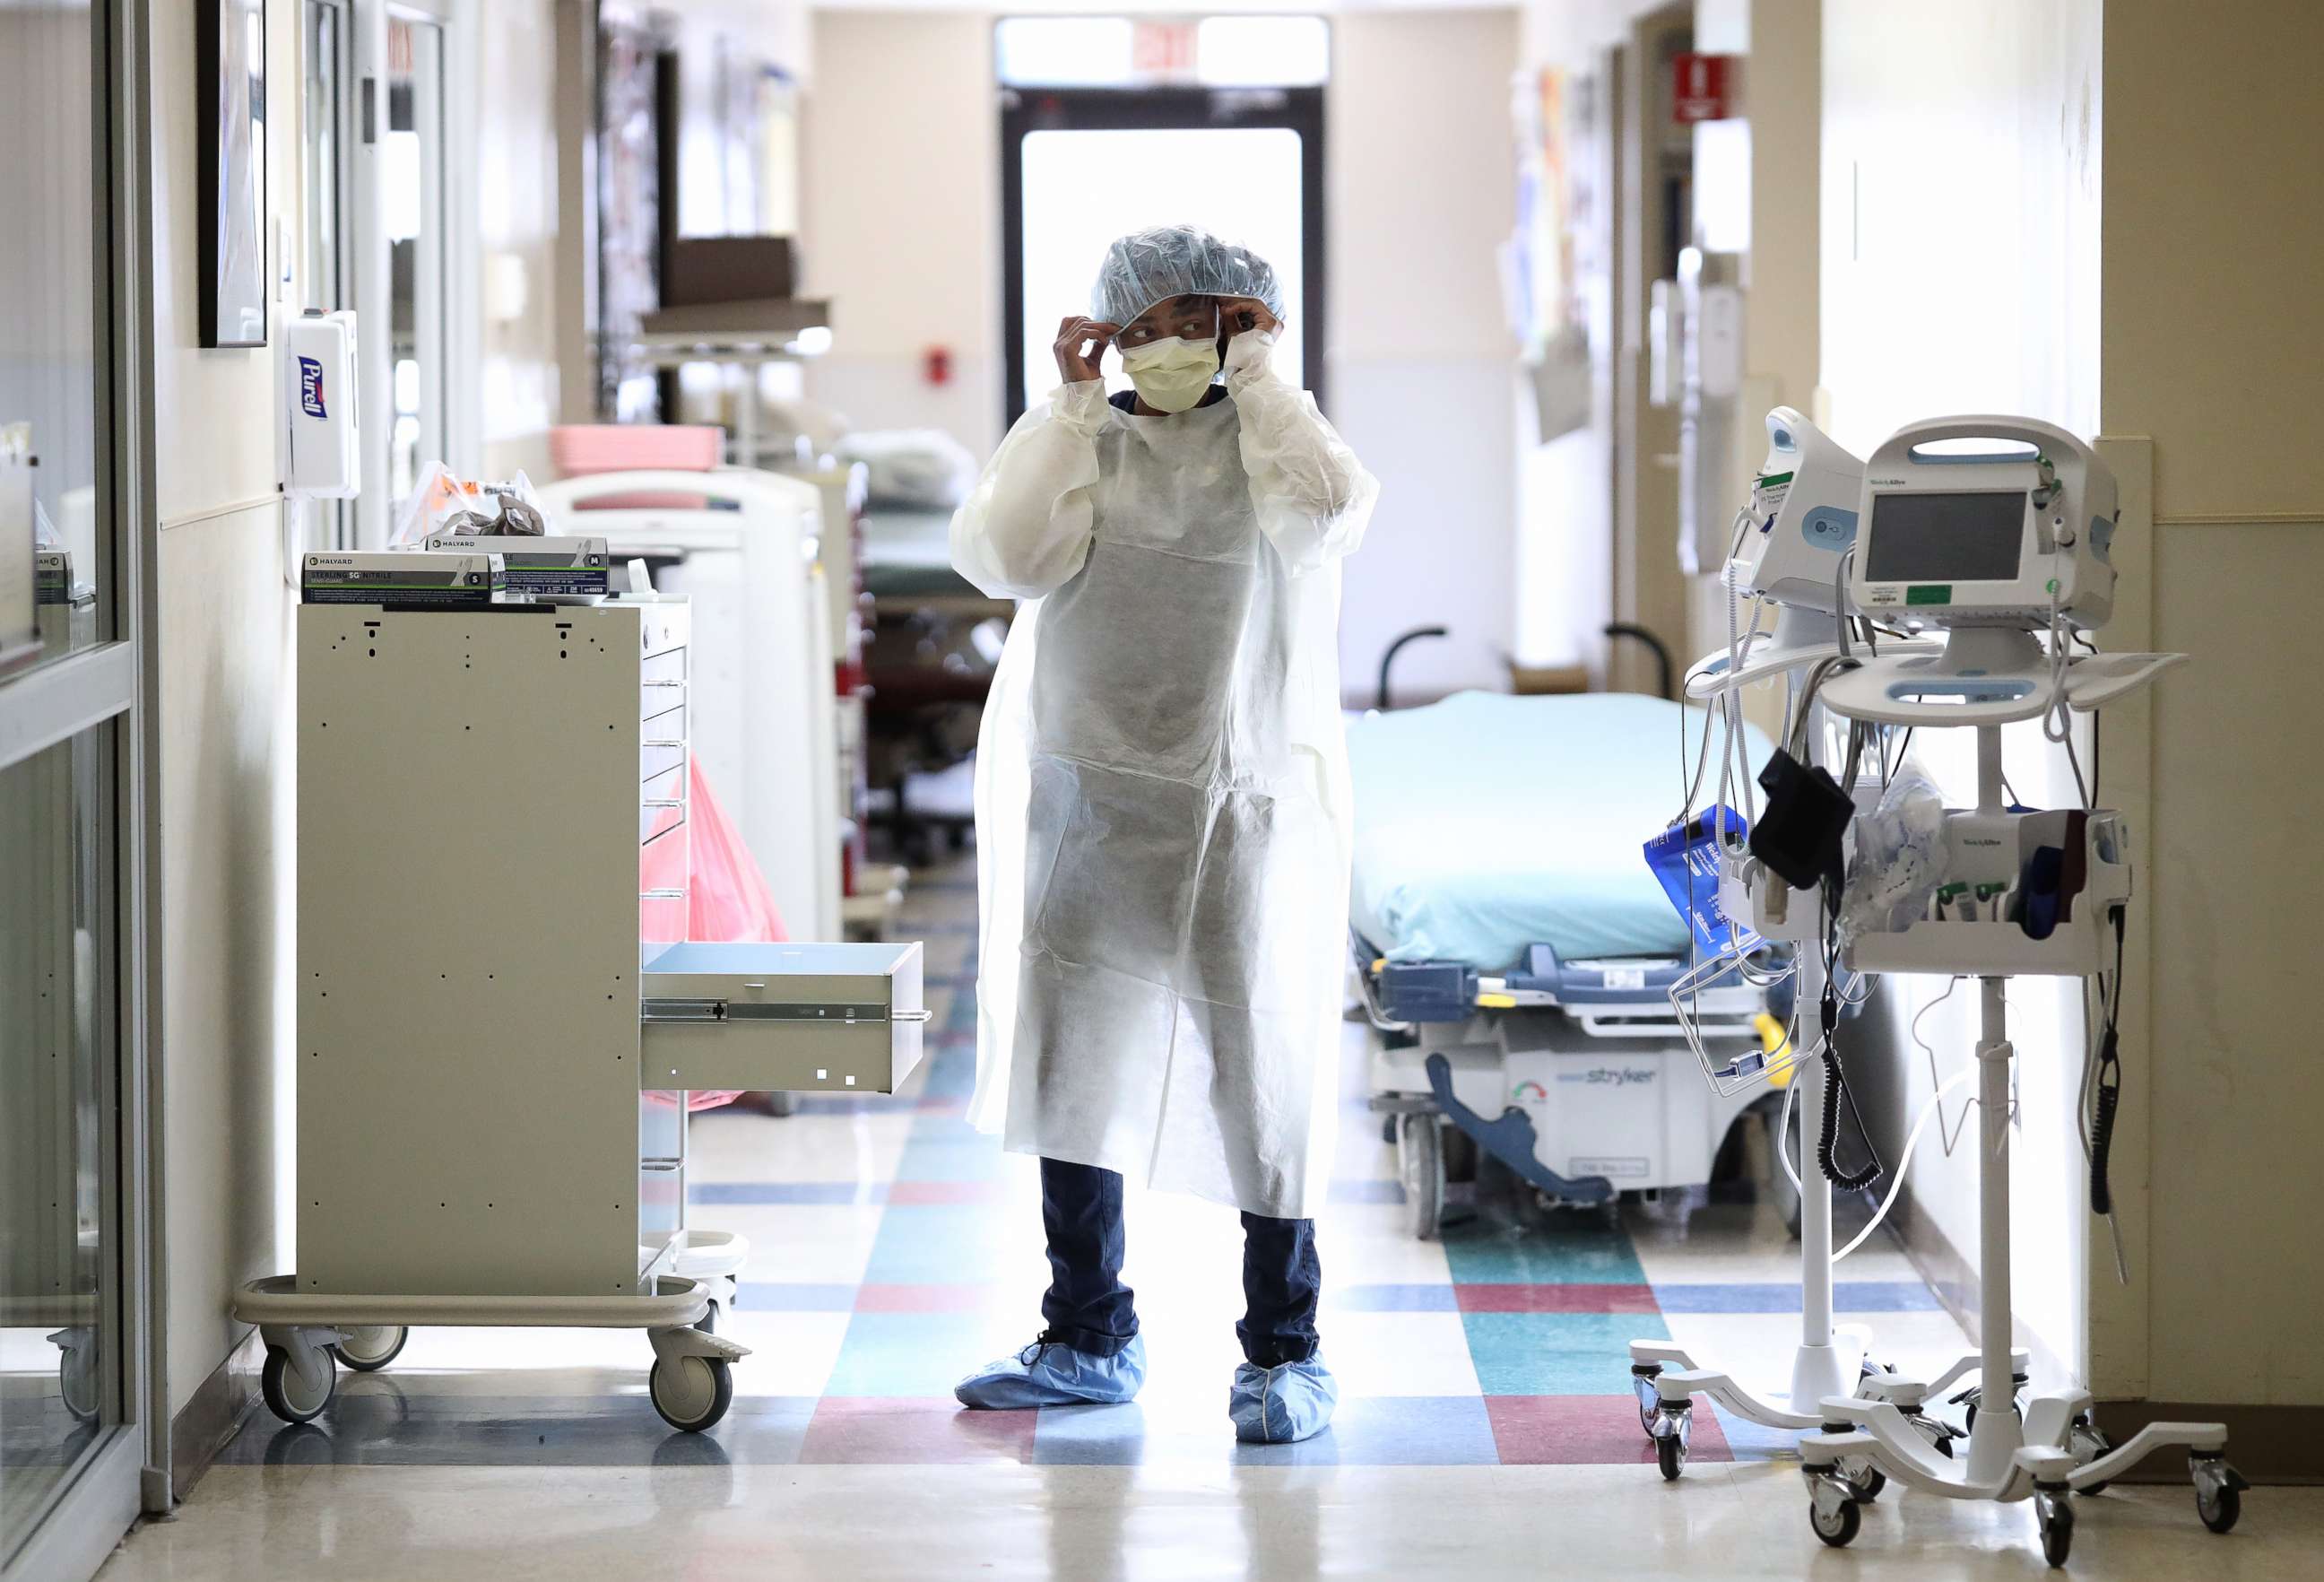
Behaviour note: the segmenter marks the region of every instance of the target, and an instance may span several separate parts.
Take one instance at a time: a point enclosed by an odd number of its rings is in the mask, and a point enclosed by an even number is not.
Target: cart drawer
[[[918,943],[820,945],[687,943],[671,946],[646,962],[641,974],[642,1087],[666,1089],[825,1090],[892,1093],[918,1064],[923,1047],[922,950]]]

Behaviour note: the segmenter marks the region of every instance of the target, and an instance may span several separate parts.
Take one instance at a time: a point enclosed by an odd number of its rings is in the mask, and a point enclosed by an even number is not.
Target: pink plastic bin
[[[678,470],[708,471],[720,465],[724,431],[715,426],[641,424],[560,425],[550,430],[551,461],[561,476],[573,477],[634,470]],[[701,509],[706,502],[702,496],[665,493],[607,495],[587,503],[586,509]]]

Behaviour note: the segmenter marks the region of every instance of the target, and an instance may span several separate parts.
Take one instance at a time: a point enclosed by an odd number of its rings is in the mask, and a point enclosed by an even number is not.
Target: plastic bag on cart
[[[770,888],[740,833],[715,795],[697,759],[689,762],[689,828],[690,837],[688,939],[713,942],[783,942],[789,939]]]
[[[711,790],[697,760],[689,761],[687,903],[687,939],[715,942],[783,942],[788,938],[768,884],[741,836]],[[742,1090],[706,1090],[687,1093],[687,1109],[697,1112],[732,1103]],[[657,1103],[674,1103],[670,1095],[650,1092],[646,1096]]]
[[[420,545],[435,534],[543,536],[547,525],[539,496],[523,471],[507,481],[490,483],[457,477],[440,461],[430,463],[399,512],[390,546],[399,548]]]
[[[1949,867],[1943,800],[1933,782],[1916,766],[1908,766],[1889,782],[1875,809],[1858,817],[1852,825],[1852,851],[1840,906],[1840,930],[1844,941],[1869,933],[1896,931],[1925,917]]]

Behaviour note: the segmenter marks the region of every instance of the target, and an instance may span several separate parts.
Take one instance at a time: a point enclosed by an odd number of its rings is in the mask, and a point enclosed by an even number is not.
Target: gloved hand
[[[1062,380],[1067,384],[1102,379],[1102,364],[1104,350],[1119,332],[1119,326],[1071,314],[1062,320],[1054,348]]]

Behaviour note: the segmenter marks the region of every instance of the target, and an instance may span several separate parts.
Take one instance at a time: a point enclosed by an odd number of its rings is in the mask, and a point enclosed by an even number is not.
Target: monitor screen
[[[1907,493],[1880,495],[1875,499],[1864,577],[1873,582],[1963,582],[2011,581],[2017,578],[2027,497],[2024,491],[1949,494]]]

